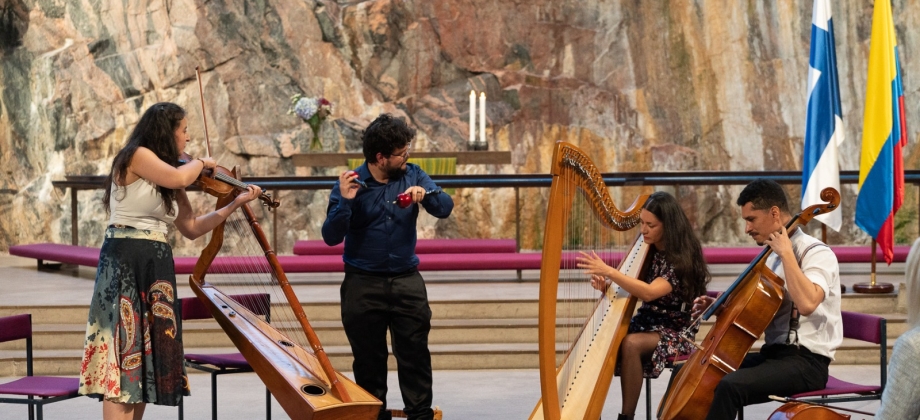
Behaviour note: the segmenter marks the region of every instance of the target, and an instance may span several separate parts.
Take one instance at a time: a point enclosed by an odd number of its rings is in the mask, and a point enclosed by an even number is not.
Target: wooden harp
[[[644,274],[649,247],[632,229],[638,225],[641,208],[648,196],[640,194],[626,211],[618,210],[597,168],[583,152],[571,144],[557,142],[552,161],[552,180],[545,226],[540,282],[539,323],[539,362],[541,397],[530,418],[551,420],[574,419],[596,420],[600,417],[616,364],[618,351],[635,308],[636,299],[613,285],[603,294],[591,288],[589,276],[576,268],[574,258],[579,251],[596,252],[608,263],[631,277],[640,278]]]
[[[309,322],[297,297],[251,208],[246,204],[239,209],[226,221],[213,230],[208,245],[203,249],[190,278],[191,287],[280,404],[290,418],[310,420],[353,420],[376,419],[382,403],[346,377],[336,372]],[[245,273],[247,287],[272,288],[273,294],[282,295],[286,304],[281,308],[272,308],[272,324],[249,311],[244,306],[230,298],[214,284],[204,281],[207,273]],[[263,255],[242,257],[217,257],[225,242],[225,231],[229,223],[237,236],[247,236],[246,241],[258,243],[250,253]],[[217,209],[222,208],[233,200],[235,193],[217,197]],[[254,286],[255,280],[263,280],[265,284]],[[238,285],[227,285],[227,289],[240,289]],[[233,176],[239,180],[238,170],[234,167]]]

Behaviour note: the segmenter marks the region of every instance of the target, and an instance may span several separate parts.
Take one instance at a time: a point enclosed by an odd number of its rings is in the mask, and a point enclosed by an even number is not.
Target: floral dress
[[[643,361],[644,378],[657,378],[664,369],[669,356],[689,354],[693,350],[693,346],[687,341],[679,338],[682,331],[691,324],[690,310],[691,304],[682,302],[681,297],[683,285],[674,273],[674,267],[664,257],[662,253],[655,252],[652,263],[645,281],[649,283],[658,278],[664,278],[672,285],[672,291],[661,298],[648,302],[643,302],[636,314],[631,320],[627,333],[646,332],[658,332],[661,338],[649,361]],[[698,331],[698,325],[694,325],[688,332],[688,338],[693,339]],[[620,370],[619,365],[616,370],[618,376]]]
[[[175,295],[176,279],[172,252],[164,234],[152,231],[109,227],[102,247],[93,295],[88,318],[86,338],[80,378],[80,393],[118,403],[153,403],[159,405],[177,406],[183,396],[189,395],[189,385],[184,366],[180,318],[181,305]]]

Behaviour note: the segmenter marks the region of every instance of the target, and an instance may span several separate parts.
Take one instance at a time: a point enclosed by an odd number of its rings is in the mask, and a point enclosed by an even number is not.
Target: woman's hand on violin
[[[234,198],[234,203],[241,205],[245,203],[249,202],[255,199],[259,198],[262,193],[261,189],[258,185],[249,184],[246,190],[243,191]]]
[[[211,157],[206,157],[202,158],[197,158],[197,160],[201,161],[203,165],[203,169],[213,169],[217,167],[217,162]]]

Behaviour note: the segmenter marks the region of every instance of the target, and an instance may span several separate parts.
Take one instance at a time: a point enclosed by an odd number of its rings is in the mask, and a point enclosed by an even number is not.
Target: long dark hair
[[[643,208],[655,215],[662,222],[664,248],[662,252],[664,257],[674,268],[675,274],[684,285],[681,298],[686,302],[691,302],[697,297],[706,293],[706,287],[711,279],[711,275],[703,257],[701,244],[694,233],[687,217],[674,197],[666,192],[659,191],[650,195]]]
[[[164,102],[155,104],[147,109],[131,133],[125,146],[118,152],[113,161],[112,167],[105,181],[105,192],[103,198],[103,204],[107,214],[110,214],[111,190],[112,181],[118,180],[119,188],[124,188],[128,167],[138,147],[145,147],[152,151],[163,161],[174,166],[179,163],[179,152],[176,144],[175,131],[187,114],[183,108],[173,103]],[[174,189],[158,186],[158,190],[168,214],[173,215],[173,204],[176,194]]]

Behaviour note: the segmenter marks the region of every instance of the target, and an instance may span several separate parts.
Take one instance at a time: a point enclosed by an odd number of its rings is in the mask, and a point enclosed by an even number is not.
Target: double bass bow
[[[708,319],[721,307],[715,324],[675,377],[659,408],[659,420],[692,420],[705,418],[712,404],[715,387],[724,376],[738,369],[744,358],[772,320],[783,300],[785,281],[766,266],[766,260],[773,250],[767,245],[749,265],[733,283],[702,315],[703,319]],[[791,235],[796,227],[803,226],[816,216],[835,210],[839,206],[840,195],[834,188],[825,188],[819,197],[827,203],[811,206],[793,217],[785,227]]]
[[[833,406],[817,402],[805,401],[787,397],[780,397],[771,395],[769,398],[773,400],[785,403],[774,411],[767,420],[848,420],[851,416],[839,413],[833,410],[838,410],[871,416],[876,414],[848,408]]]

